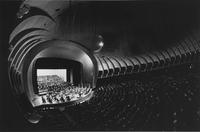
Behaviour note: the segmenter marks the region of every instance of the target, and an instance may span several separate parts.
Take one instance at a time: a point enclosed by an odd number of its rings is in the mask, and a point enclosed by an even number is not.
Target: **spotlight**
[[[97,38],[97,44],[96,44],[98,48],[99,49],[94,50],[94,52],[97,52],[95,53],[100,52],[104,45],[103,37],[100,35],[98,35]]]
[[[104,46],[104,42],[102,41],[100,41],[98,45],[100,46],[98,47],[103,47]]]

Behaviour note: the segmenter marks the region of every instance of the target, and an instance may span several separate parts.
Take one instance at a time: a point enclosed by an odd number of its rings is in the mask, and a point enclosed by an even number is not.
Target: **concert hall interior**
[[[109,130],[114,131],[187,131],[200,131],[200,124],[200,16],[200,2],[187,0],[166,0],[162,1],[152,0],[135,0],[127,1],[119,0],[115,1],[109,0],[100,1],[76,0],[16,0],[6,1],[0,1],[1,11],[0,25],[1,32],[0,36],[1,51],[0,70],[1,68],[0,103],[0,131],[24,130],[31,131],[61,130],[90,131],[105,131]]]

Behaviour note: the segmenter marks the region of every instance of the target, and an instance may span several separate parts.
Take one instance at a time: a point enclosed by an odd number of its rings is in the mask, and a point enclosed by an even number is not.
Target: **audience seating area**
[[[94,89],[93,97],[89,100],[83,103],[68,107],[64,111],[60,112],[57,111],[58,116],[51,118],[45,117],[49,120],[48,123],[54,124],[48,129],[63,130],[121,130],[185,130],[194,128],[194,130],[199,129],[200,118],[199,95],[200,94],[199,83],[200,78],[199,74],[198,66],[190,65],[173,68],[158,71],[130,76],[127,76],[103,79],[98,80],[96,89]],[[41,124],[46,122],[41,122]],[[63,118],[56,118],[61,117]]]

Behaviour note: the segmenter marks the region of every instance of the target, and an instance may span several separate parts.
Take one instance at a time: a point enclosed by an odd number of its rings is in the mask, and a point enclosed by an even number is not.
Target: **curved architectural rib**
[[[200,49],[199,44],[200,43],[193,39],[195,38],[188,38],[190,37],[186,38],[175,46],[162,51],[152,52],[154,53],[148,53],[136,56],[123,56],[125,57],[119,56],[108,56],[101,54],[95,54],[96,60],[97,58],[98,72],[98,78],[105,78],[118,75],[124,75],[142,72],[146,72],[162,68],[165,68],[177,65],[186,63],[190,63],[197,60],[199,57]]]

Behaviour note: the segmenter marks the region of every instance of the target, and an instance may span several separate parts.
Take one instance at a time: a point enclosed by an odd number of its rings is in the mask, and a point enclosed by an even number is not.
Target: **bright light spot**
[[[101,40],[99,43],[100,48],[101,47],[105,46],[104,45],[104,44]]]
[[[56,75],[60,77],[66,82],[67,78],[66,80],[67,74],[67,69],[37,69],[37,76],[45,76]]]

